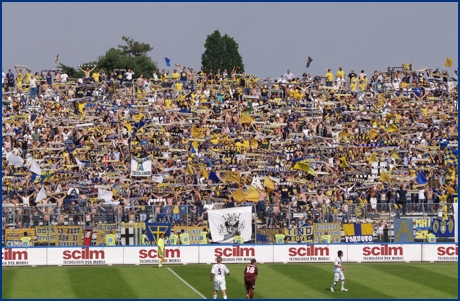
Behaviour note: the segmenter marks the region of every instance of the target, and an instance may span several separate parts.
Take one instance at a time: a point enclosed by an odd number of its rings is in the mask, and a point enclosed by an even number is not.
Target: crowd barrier
[[[283,263],[316,262],[330,263],[335,259],[339,250],[344,252],[343,262],[453,262],[458,261],[458,244],[454,243],[422,244],[411,243],[409,244],[313,244],[255,245],[251,244],[237,245],[216,245],[218,244],[191,246],[166,246],[165,251],[166,264],[209,264],[214,263],[217,256],[221,256],[224,263],[249,263],[252,258],[256,258],[259,263]],[[39,266],[102,265],[142,265],[158,263],[157,250],[155,246],[135,246],[131,247],[66,247],[2,248],[2,266]]]

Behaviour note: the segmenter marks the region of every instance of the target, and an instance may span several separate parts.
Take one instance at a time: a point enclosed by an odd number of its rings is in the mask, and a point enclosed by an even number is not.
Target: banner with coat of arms
[[[251,241],[252,229],[252,206],[248,206],[244,207],[240,207],[215,210],[209,210],[208,213],[209,226],[213,240],[213,242],[224,243],[233,243],[233,238],[238,230],[244,241]]]
[[[131,160],[131,176],[151,176],[152,174],[152,159],[149,155],[149,157],[142,158],[138,158],[132,157]]]

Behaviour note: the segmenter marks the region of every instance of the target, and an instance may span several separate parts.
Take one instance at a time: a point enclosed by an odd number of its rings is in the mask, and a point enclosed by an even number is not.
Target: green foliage
[[[205,51],[202,55],[202,66],[207,73],[211,68],[215,71],[218,69],[227,69],[229,73],[236,66],[240,67],[239,71],[241,72],[244,71],[244,66],[242,58],[238,51],[238,44],[234,40],[234,39],[226,34],[223,37],[217,29],[210,35],[208,35],[204,45]]]
[[[154,49],[148,44],[142,43],[135,41],[131,38],[123,36],[122,37],[123,41],[125,41],[127,45],[118,45],[119,48],[121,48],[123,53],[126,54],[130,54],[133,56],[137,57],[145,54]]]
[[[105,55],[99,57],[97,63],[98,69],[102,69],[108,74],[116,69],[131,69],[135,73],[134,77],[138,78],[141,74],[145,77],[151,77],[153,73],[157,68],[156,64],[151,58],[144,54],[133,56],[118,49],[112,48],[107,51]]]
[[[80,78],[84,77],[84,73],[78,69],[65,65],[61,63],[58,66],[58,68],[65,71],[69,78]]]

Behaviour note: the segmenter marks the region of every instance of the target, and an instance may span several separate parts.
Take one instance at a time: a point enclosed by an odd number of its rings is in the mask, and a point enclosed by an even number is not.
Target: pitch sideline
[[[182,278],[175,272],[169,268],[167,269],[172,273],[180,280],[186,285],[199,295],[203,299],[207,299],[207,298],[192,286]]]

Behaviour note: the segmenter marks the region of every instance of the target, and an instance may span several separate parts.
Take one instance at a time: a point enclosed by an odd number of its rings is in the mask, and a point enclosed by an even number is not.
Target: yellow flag
[[[345,158],[344,156],[340,158],[340,167],[345,168],[347,168],[349,166],[347,161],[346,156]]]
[[[307,172],[307,173],[312,175],[315,176],[315,172],[311,167],[310,163],[309,162],[301,161],[299,162],[298,162],[294,165],[293,169],[298,170],[302,170]]]
[[[158,182],[157,187],[166,187],[170,186],[170,183],[159,183]]]
[[[232,197],[239,203],[243,202],[244,201],[246,197],[244,193],[241,189],[239,189],[234,193],[233,193]]]
[[[272,190],[276,189],[275,188],[275,185],[273,181],[267,176],[265,176],[264,185],[264,187],[268,188]]]
[[[193,125],[191,130],[191,134],[193,138],[201,138],[202,134],[202,132]]]
[[[240,182],[240,172],[238,171],[233,172],[231,171],[227,171],[226,174],[225,181],[228,182],[233,182],[237,184],[241,183]]]
[[[258,141],[256,139],[252,139],[250,143],[250,146],[255,149],[259,148],[258,147]]]
[[[451,58],[447,57],[445,63],[445,65],[443,66],[447,67],[451,67],[453,62],[453,60]]]
[[[393,149],[392,154],[391,152],[390,158],[392,158],[396,160],[401,160],[401,159],[399,155],[396,150],[397,149]]]
[[[257,203],[259,200],[259,192],[256,187],[252,186],[247,190],[246,195],[246,200]]]
[[[128,132],[132,132],[132,127],[130,123],[129,122],[125,122],[124,125],[128,131]]]
[[[420,108],[420,109],[424,116],[428,116],[428,109],[430,108],[422,108],[424,107]]]
[[[204,178],[207,179],[209,178],[209,174],[207,170],[206,170],[204,166],[200,166],[200,168]]]
[[[338,136],[341,140],[342,138],[346,140],[350,139],[350,135],[346,132],[345,131],[341,131]]]
[[[394,124],[389,124],[387,130],[388,133],[394,132],[398,130],[398,127]]]
[[[369,159],[371,163],[372,162],[379,162],[379,160],[375,153],[372,153]]]
[[[83,113],[83,111],[86,106],[86,102],[81,102],[83,103],[78,103],[77,106],[77,110],[81,113]]]
[[[140,122],[140,121],[144,115],[140,113],[138,114],[133,114],[132,118],[133,116],[133,118],[136,122]]]
[[[390,182],[391,180],[391,179],[388,173],[386,172],[384,171],[386,170],[382,170],[380,175],[379,180],[383,182]]]
[[[244,114],[239,120],[238,122],[241,124],[246,123],[251,123],[255,122],[255,119],[247,114]]]
[[[403,64],[404,69],[407,70],[412,70],[412,63],[408,64]]]
[[[197,140],[194,140],[192,143],[192,145],[196,152],[197,151],[198,151],[199,148],[199,144]]]
[[[369,133],[369,137],[371,140],[375,138],[378,134],[378,132],[376,130],[372,129],[370,129]]]
[[[187,164],[186,171],[187,174],[193,176],[194,174],[193,170],[190,164]]]
[[[446,189],[447,189],[449,193],[454,194],[456,193],[455,189],[447,185],[444,185]]]

